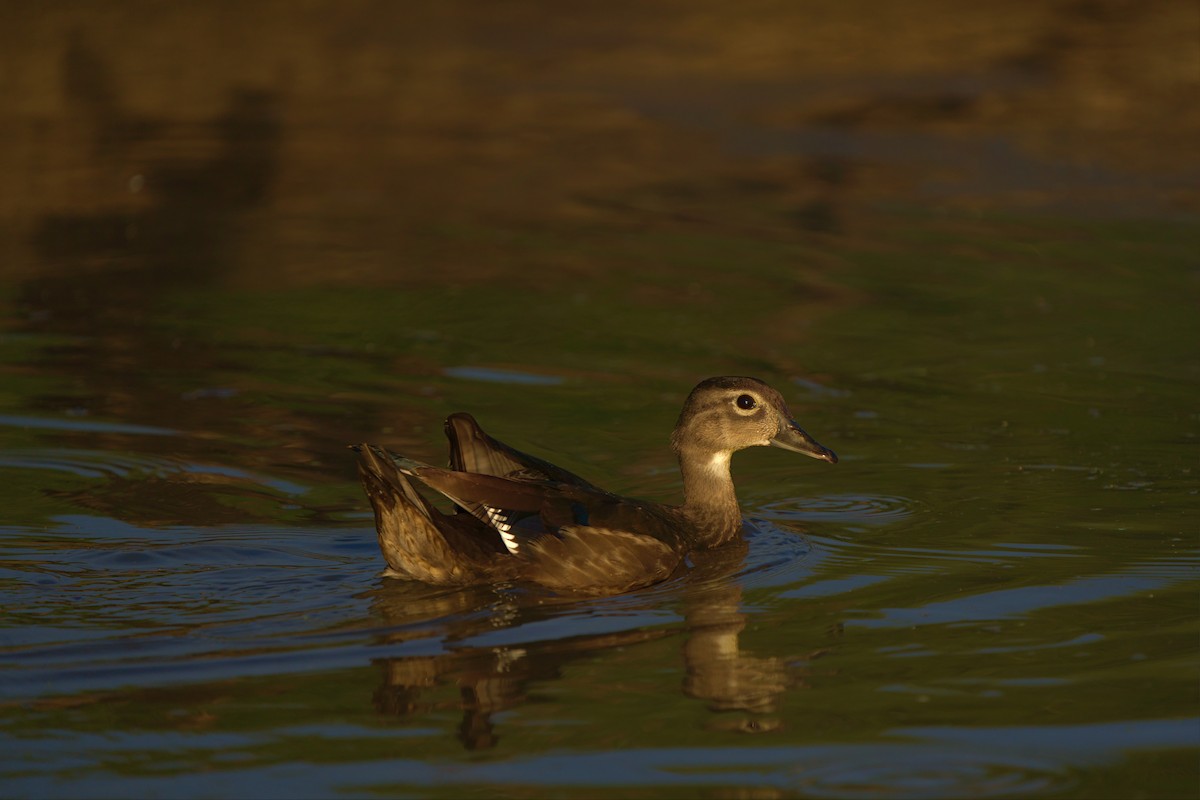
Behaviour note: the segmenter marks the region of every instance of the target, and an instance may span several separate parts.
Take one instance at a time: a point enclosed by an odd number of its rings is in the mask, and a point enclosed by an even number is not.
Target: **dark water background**
[[[656,797],[1200,797],[1200,302],[1200,15],[1192,2],[925,2],[719,4],[387,3],[0,3],[0,796],[17,797],[652,796]],[[804,427],[843,458],[836,468],[776,450],[739,454],[733,468],[754,533],[744,545],[700,556],[689,574],[640,592],[594,600],[548,599],[515,587],[448,590],[386,580],[347,442],[375,441],[423,460],[443,459],[442,417],[470,409],[493,434],[620,492],[671,501],[680,489],[666,437],[693,383],[715,374],[756,374],[782,389]]]

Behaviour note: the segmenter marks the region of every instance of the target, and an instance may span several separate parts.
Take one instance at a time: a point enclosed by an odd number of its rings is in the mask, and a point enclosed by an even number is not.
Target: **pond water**
[[[727,9],[647,6],[563,17],[536,3],[464,11],[442,4],[270,5],[8,7],[4,37],[11,111],[4,124],[0,296],[0,794],[11,797],[674,796],[731,797],[1200,797],[1200,237],[1195,109],[1197,21],[1185,5],[1065,5],[1053,12],[983,2],[952,17],[931,0],[916,4],[921,24],[852,4],[805,19],[788,3],[748,20]],[[467,409],[495,436],[625,494],[675,502],[681,488],[667,439],[685,395],[700,378],[751,373],[780,388],[804,428],[841,456],[836,467],[770,448],[739,453],[733,471],[751,529],[743,543],[693,557],[689,571],[648,589],[606,598],[551,597],[521,586],[437,588],[387,579],[348,443],[370,441],[435,464],[444,458],[443,417]]]

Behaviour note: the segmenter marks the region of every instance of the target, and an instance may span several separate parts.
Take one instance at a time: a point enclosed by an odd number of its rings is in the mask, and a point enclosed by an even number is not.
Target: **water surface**
[[[256,6],[273,24],[251,43],[240,5],[149,9],[137,3],[5,11],[13,111],[5,122],[0,333],[0,787],[14,797],[656,796],[775,797],[1200,796],[1199,436],[1200,432],[1200,228],[1195,224],[1197,120],[1176,101],[1200,80],[1184,67],[1196,20],[1161,7],[1072,6],[1037,14],[986,3],[947,16],[926,2],[917,24],[845,10],[800,19],[790,4],[754,18],[646,5],[622,15],[556,16],[538,5],[461,11],[362,2],[331,18],[314,6]],[[492,434],[622,493],[676,501],[680,486],[666,439],[685,395],[698,380],[716,374],[755,374],[781,389],[803,426],[842,458],[836,467],[767,448],[739,454],[733,467],[751,530],[744,543],[694,557],[689,571],[638,593],[591,599],[550,596],[526,586],[436,588],[387,579],[347,442],[374,441],[423,460],[443,460],[442,418],[469,409]],[[667,21],[677,32],[659,41],[645,31]],[[127,44],[172,41],[177,53]]]

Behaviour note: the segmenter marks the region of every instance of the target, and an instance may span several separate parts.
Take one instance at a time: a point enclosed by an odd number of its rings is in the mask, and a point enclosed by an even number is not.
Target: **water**
[[[1070,6],[1044,13],[980,3],[944,16],[930,1],[900,17],[785,5],[758,16],[642,5],[637,12],[564,17],[534,6],[474,9],[363,3],[331,17],[314,6],[257,6],[273,23],[255,34],[241,7],[3,7],[10,108],[3,122],[0,253],[0,795],[19,797],[651,796],[655,797],[1200,797],[1200,556],[1198,259],[1196,121],[1177,100],[1195,88],[1195,20],[1184,5]],[[694,556],[690,572],[636,593],[580,601],[507,585],[454,590],[387,580],[347,442],[374,441],[427,461],[443,459],[442,417],[467,409],[494,435],[622,493],[673,501],[680,491],[666,436],[691,385],[715,374],[756,374],[781,389],[803,426],[842,458],[836,467],[768,448],[738,454],[733,469],[752,530],[744,544]],[[644,32],[669,18],[677,33],[660,42]]]

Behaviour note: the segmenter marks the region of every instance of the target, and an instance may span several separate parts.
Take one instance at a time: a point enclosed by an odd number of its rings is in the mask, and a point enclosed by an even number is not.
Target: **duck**
[[[839,457],[798,426],[780,393],[758,378],[726,375],[701,381],[688,395],[670,439],[682,475],[683,503],[672,505],[616,495],[563,468],[517,450],[488,435],[470,413],[452,413],[443,425],[450,447],[449,468],[436,467],[366,443],[350,446],[358,453],[357,470],[374,515],[379,545],[387,565],[383,575],[437,585],[533,583],[554,593],[596,595],[623,593],[660,582],[678,571],[692,551],[720,547],[742,536],[743,521],[731,474],[731,454],[752,446],[773,446],[835,464]],[[454,507],[448,514],[434,505],[418,487],[447,499]]]

